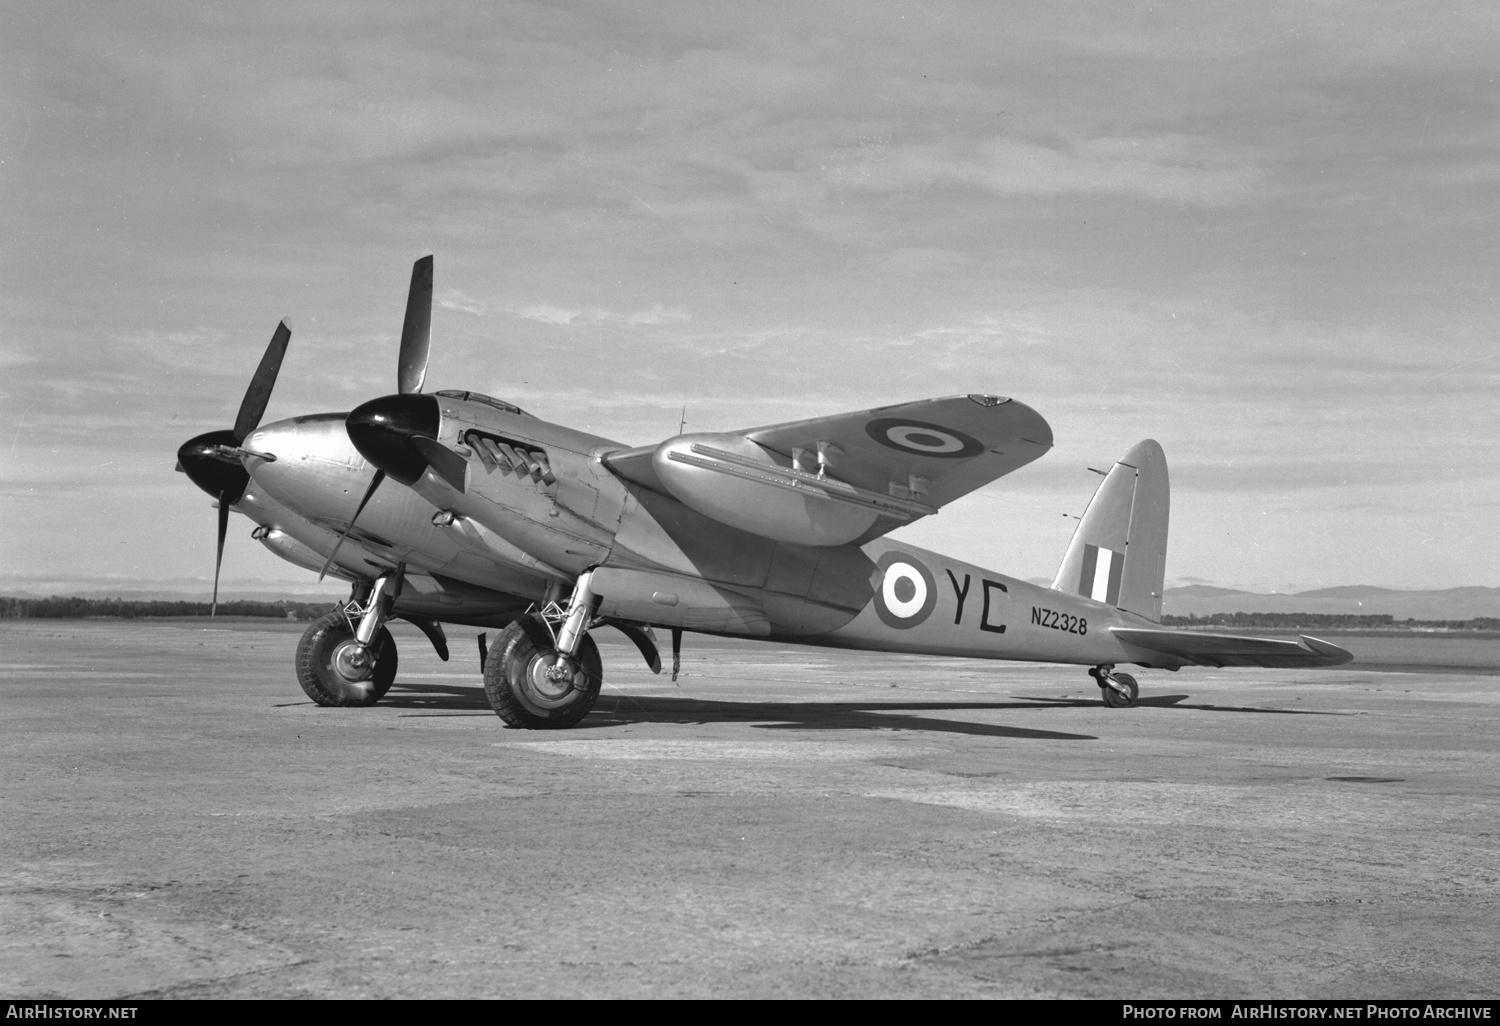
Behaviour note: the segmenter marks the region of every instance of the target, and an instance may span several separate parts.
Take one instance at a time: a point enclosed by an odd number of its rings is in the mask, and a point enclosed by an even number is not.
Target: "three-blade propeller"
[[[425,379],[428,361],[434,272],[434,257],[429,255],[418,259],[413,266],[403,325],[398,363],[398,392],[404,395],[420,393]],[[385,470],[377,468],[349,523],[340,536],[319,574],[319,582],[324,578],[343,544],[354,528],[355,523],[386,476]]]
[[[232,429],[208,432],[189,440],[178,451],[179,467],[202,489],[217,498],[217,540],[214,584],[211,615],[216,614],[218,586],[231,506],[242,497],[249,483],[249,474],[231,450],[238,450],[247,436],[258,426],[268,403],[290,339],[291,331],[287,320],[283,319],[278,326],[246,391]]]

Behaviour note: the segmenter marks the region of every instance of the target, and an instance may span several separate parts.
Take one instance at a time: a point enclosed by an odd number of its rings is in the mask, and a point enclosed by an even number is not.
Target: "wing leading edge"
[[[1200,632],[1116,627],[1110,631],[1136,658],[1131,660],[1147,666],[1170,668],[1186,665],[1286,668],[1339,665],[1353,660],[1352,653],[1335,645],[1303,635],[1295,642],[1291,641]]]

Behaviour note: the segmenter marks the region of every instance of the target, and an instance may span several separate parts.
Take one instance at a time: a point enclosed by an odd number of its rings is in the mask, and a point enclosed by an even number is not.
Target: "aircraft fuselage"
[[[1126,658],[1109,626],[1138,626],[1148,621],[1089,599],[1045,588],[881,536],[862,545],[802,546],[777,542],[704,517],[669,495],[620,478],[605,465],[605,457],[626,448],[619,443],[485,403],[452,396],[434,396],[441,409],[435,440],[465,457],[461,480],[455,482],[428,466],[405,487],[377,488],[339,559],[346,575],[372,577],[404,562],[411,571],[466,584],[526,603],[562,594],[580,573],[595,568],[603,615],[661,626],[819,645],[956,656],[1098,664]],[[283,509],[276,531],[301,536],[302,566],[329,552],[375,473],[349,440],[342,414],[324,414],[267,424],[246,440],[247,449],[276,454],[275,462],[246,461],[254,483],[246,499],[264,493]],[[277,515],[242,509],[263,524]],[[436,617],[483,623],[473,616],[441,616]]]

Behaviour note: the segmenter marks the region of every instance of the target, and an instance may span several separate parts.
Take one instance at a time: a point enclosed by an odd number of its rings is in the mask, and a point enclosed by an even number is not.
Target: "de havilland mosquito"
[[[494,645],[479,641],[487,699],[507,725],[530,728],[571,727],[588,714],[600,691],[603,667],[591,631],[609,625],[630,636],[655,671],[662,670],[653,627],[671,631],[674,676],[683,631],[860,649],[1087,666],[1109,707],[1135,705],[1138,685],[1118,664],[1175,670],[1185,665],[1299,667],[1343,664],[1351,653],[1317,639],[1279,640],[1164,629],[1160,622],[1169,508],[1168,472],[1162,448],[1150,439],[1132,446],[1108,472],[1084,514],[1051,587],[1041,587],[885,537],[891,532],[1035,460],[1052,445],[1051,429],[1038,413],[1012,398],[976,393],[731,432],[682,434],[651,446],[633,447],[538,419],[509,403],[470,391],[423,392],[431,319],[432,259],[414,266],[401,342],[397,394],[371,400],[351,412],[303,416],[259,426],[291,333],[280,324],[243,400],[234,428],[200,435],[181,447],[178,466],[219,505],[215,591],[231,509],[257,523],[252,535],[283,559],[351,582],[351,597],[311,625],[296,647],[296,672],[304,692],[321,706],[361,706],[378,702],[395,678],[398,652],[385,624],[394,615],[418,625],[447,660],[443,622],[501,629]]]

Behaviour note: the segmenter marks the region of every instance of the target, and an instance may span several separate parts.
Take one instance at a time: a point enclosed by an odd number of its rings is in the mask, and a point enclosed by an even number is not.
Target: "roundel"
[[[883,418],[867,422],[866,431],[877,442],[889,448],[918,455],[943,458],[967,458],[982,452],[984,447],[981,442],[961,432],[920,421]]]
[[[893,628],[905,629],[917,626],[927,619],[937,603],[937,587],[933,575],[923,563],[911,556],[898,552],[888,552],[877,561],[880,577],[874,597],[875,609],[882,622]]]

